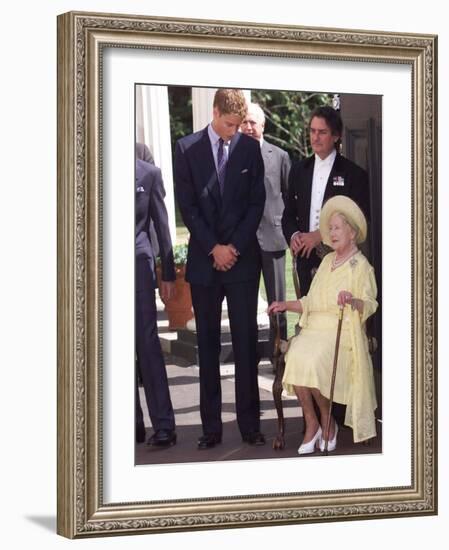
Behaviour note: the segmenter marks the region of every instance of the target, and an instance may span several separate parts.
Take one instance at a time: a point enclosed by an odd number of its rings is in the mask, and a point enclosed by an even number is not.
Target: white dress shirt
[[[311,200],[309,226],[309,231],[312,232],[319,229],[319,220],[325,191],[329,176],[336,157],[336,149],[323,160],[317,155],[315,155],[314,170],[313,175],[311,195]]]

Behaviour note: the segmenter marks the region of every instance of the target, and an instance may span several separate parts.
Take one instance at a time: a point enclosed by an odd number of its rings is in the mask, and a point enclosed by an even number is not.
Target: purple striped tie
[[[224,189],[224,184],[226,172],[226,166],[227,162],[226,155],[224,149],[224,142],[221,137],[219,140],[219,146],[217,156],[217,172],[219,183],[220,190],[220,194],[223,195]]]

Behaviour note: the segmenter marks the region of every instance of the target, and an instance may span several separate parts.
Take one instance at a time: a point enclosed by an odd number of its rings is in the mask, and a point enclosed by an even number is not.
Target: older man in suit
[[[345,195],[355,201],[369,220],[369,198],[368,175],[363,169],[343,156],[338,152],[343,129],[343,124],[339,112],[328,106],[316,108],[311,116],[309,128],[311,145],[314,155],[292,166],[290,173],[288,195],[282,221],[283,232],[293,254],[297,256],[297,266],[302,295],[307,295],[314,272],[320,263],[324,253],[319,228],[319,219],[322,205],[329,198],[336,195]]]
[[[157,286],[156,271],[156,257],[150,235],[150,223],[152,221],[158,238],[162,273],[159,291],[162,300],[166,302],[171,296],[174,289],[175,272],[172,247],[169,230],[167,213],[164,202],[165,194],[160,169],[142,160],[136,159],[136,191],[135,214],[136,241],[135,250],[136,257],[135,272],[136,298],[135,304],[136,326],[136,344],[137,366],[143,385],[145,396],[154,433],[148,440],[148,444],[161,447],[174,445],[176,441],[174,414],[169,391],[167,375],[161,347],[157,332],[157,313],[155,297],[155,290]],[[143,418],[136,382],[136,440],[141,443],[145,438]]]
[[[284,210],[288,187],[288,179],[290,168],[290,161],[288,153],[264,139],[265,115],[259,104],[250,102],[247,114],[241,125],[241,131],[259,142],[264,163],[264,182],[266,194],[266,199],[264,211],[257,233],[258,241],[261,249],[262,265],[262,273],[265,285],[268,303],[275,301],[284,301],[286,292],[285,281],[285,251],[288,246],[282,231],[282,215]],[[287,327],[286,316],[285,312],[278,314],[280,337],[285,340],[287,336]],[[270,316],[270,329],[269,342],[270,358],[273,358],[275,334],[274,320]]]
[[[179,206],[184,222],[190,232],[186,276],[191,285],[192,299],[195,316],[198,344],[200,387],[200,410],[203,434],[198,440],[198,449],[209,449],[222,441],[220,366],[219,362],[222,301],[226,295],[235,363],[235,384],[237,421],[243,440],[252,445],[262,445],[266,442],[260,430],[260,407],[257,374],[257,304],[260,273],[260,252],[256,234],[264,208],[265,198],[263,159],[256,141],[238,132],[241,123],[246,114],[246,101],[241,90],[219,89],[214,97],[212,122],[204,129],[181,139],[176,143],[175,164],[176,192]]]

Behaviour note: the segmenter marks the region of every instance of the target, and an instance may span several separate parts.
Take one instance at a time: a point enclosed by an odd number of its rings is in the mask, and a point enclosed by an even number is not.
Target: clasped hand
[[[217,244],[213,249],[212,253],[214,261],[212,266],[219,271],[227,271],[233,267],[236,262],[238,258],[238,253],[232,244],[224,245]]]

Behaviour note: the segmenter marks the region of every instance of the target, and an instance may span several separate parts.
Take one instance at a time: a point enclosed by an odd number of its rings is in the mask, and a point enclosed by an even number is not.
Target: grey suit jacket
[[[284,250],[288,247],[282,231],[282,218],[285,202],[287,196],[289,172],[291,164],[287,152],[276,146],[264,140],[261,149],[262,157],[264,162],[265,174],[264,181],[266,193],[266,199],[263,216],[257,231],[257,237],[262,250],[271,252]]]

